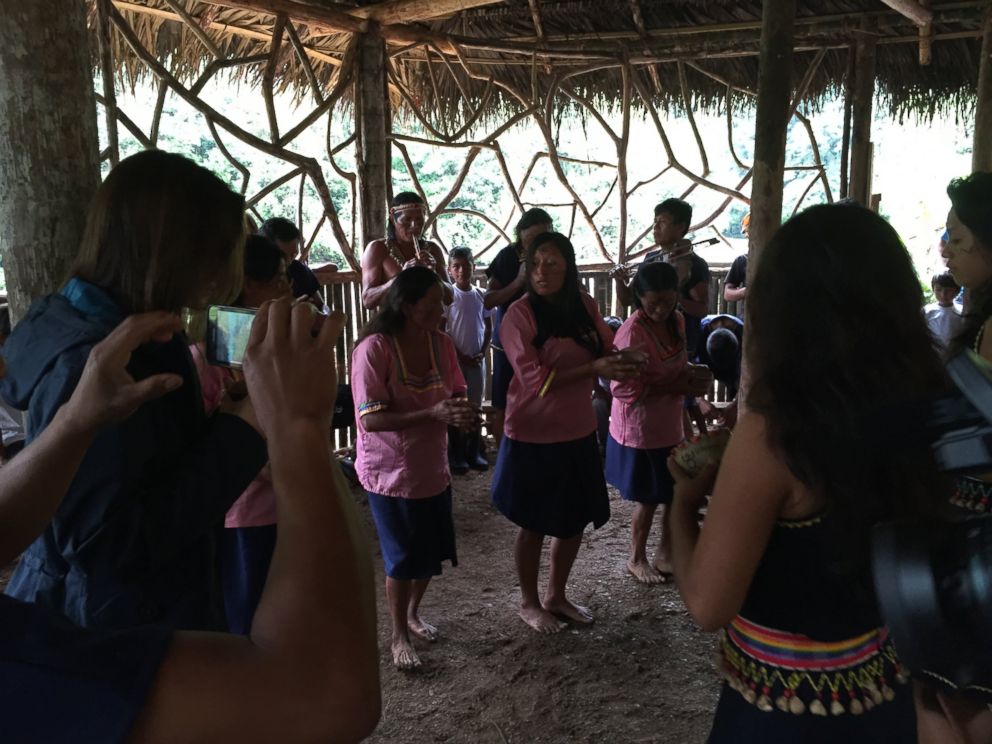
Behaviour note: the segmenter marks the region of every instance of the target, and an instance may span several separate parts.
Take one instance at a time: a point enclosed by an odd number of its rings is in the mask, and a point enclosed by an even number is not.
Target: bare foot
[[[653,563],[654,570],[658,572],[661,578],[660,583],[667,583],[673,579],[673,567],[669,559],[665,556],[656,556]]]
[[[433,643],[437,640],[439,636],[438,628],[418,617],[408,617],[408,627],[409,631],[419,638]]]
[[[659,584],[663,582],[662,574],[644,560],[634,562],[634,561],[627,560],[627,571],[638,581],[642,583],[652,585]]]
[[[415,651],[409,641],[410,640],[393,640],[391,648],[394,666],[401,670],[411,670],[421,666],[421,662]]]
[[[575,604],[566,599],[558,601],[552,602],[546,600],[543,606],[546,611],[558,617],[584,625],[592,624],[594,621],[594,617],[589,609]]]
[[[550,634],[558,633],[566,627],[565,623],[560,621],[544,608],[540,607],[521,607],[519,611],[520,618],[528,625],[539,633]]]

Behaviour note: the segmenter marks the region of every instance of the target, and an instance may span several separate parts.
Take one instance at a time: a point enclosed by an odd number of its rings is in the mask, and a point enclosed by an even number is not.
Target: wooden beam
[[[358,58],[355,93],[355,112],[357,192],[360,233],[356,252],[361,253],[362,248],[370,241],[383,235],[387,212],[387,195],[391,185],[390,122],[390,108],[386,84],[386,65],[388,64],[384,40],[372,34],[365,34],[358,38]]]
[[[972,171],[992,171],[992,8],[990,8],[985,19],[979,71],[975,126],[973,144]]]
[[[864,206],[868,206],[871,195],[871,161],[872,157],[871,136],[872,111],[875,88],[876,58],[876,42],[873,19],[864,18],[855,45],[855,75],[851,108],[852,112],[852,133],[849,196]]]
[[[759,261],[761,252],[780,225],[782,214],[786,138],[791,107],[795,6],[795,0],[766,0],[763,4],[761,47],[759,63],[755,129],[754,174],[751,197],[750,246],[749,270],[753,272]]]
[[[932,57],[932,43],[934,34],[933,23],[928,23],[920,27],[919,32],[920,43],[919,48],[919,64],[922,66],[927,66],[931,63]],[[921,0],[922,5],[929,10],[932,6],[932,0]]]
[[[883,3],[921,27],[931,24],[933,20],[933,15],[932,11],[924,7],[921,3],[914,0],[882,0]]]
[[[541,18],[538,0],[529,0],[529,5],[536,36],[539,40],[544,41],[545,35]]]
[[[383,25],[413,23],[427,21],[453,15],[461,11],[494,4],[503,0],[386,0],[377,4],[348,10],[347,13],[353,17],[371,20]]]

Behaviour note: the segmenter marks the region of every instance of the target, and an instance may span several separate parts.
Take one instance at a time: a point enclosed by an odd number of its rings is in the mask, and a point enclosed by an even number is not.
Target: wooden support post
[[[761,48],[759,63],[751,208],[748,273],[752,275],[759,264],[762,251],[780,225],[782,214],[785,159],[787,131],[792,105],[791,77],[793,62],[795,19],[795,0],[765,0],[762,7]],[[745,410],[746,393],[749,383],[749,360],[745,358],[742,366],[741,387],[738,397],[740,412]]]
[[[386,220],[391,178],[390,136],[391,132],[390,111],[386,79],[387,54],[384,39],[370,32],[359,39],[355,98],[357,187],[358,209],[360,224],[360,243],[363,247],[370,241],[383,236]]]
[[[848,197],[851,135],[851,123],[854,79],[856,75],[856,69],[855,64],[856,56],[853,44],[848,51],[848,68],[844,80],[844,105],[839,182],[839,194],[842,199]]]
[[[986,13],[981,51],[973,146],[972,171],[992,171],[992,7]]]
[[[786,140],[791,104],[791,78],[793,59],[795,0],[767,0],[763,5],[758,91],[757,98],[751,221],[749,270],[753,272],[761,252],[781,223]]]
[[[852,133],[849,196],[867,208],[872,193],[871,182],[872,163],[871,130],[875,84],[876,62],[876,37],[874,33],[874,22],[865,16],[855,44],[855,76],[853,88],[852,111]]]
[[[0,242],[13,318],[20,318],[32,300],[56,289],[65,278],[70,264],[77,252],[89,204],[98,186],[100,177],[96,110],[86,18],[86,4],[78,2],[4,3],[3,22],[0,26],[0,226]]]

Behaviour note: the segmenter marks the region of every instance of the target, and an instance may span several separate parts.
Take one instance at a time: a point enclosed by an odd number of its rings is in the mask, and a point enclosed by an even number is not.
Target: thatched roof
[[[395,79],[394,96],[401,110],[414,101],[431,121],[461,120],[467,111],[481,106],[486,117],[522,108],[513,91],[540,101],[555,76],[575,74],[572,91],[604,108],[621,105],[621,60],[628,60],[656,104],[668,109],[684,106],[679,74],[680,66],[695,107],[723,108],[728,84],[747,91],[756,88],[761,10],[758,0],[504,0],[392,0],[388,2],[333,3],[316,0],[215,0],[183,3],[176,0],[115,0],[114,4],[130,22],[139,37],[180,80],[191,82],[215,59],[208,42],[231,57],[258,58],[257,62],[231,68],[233,74],[261,80],[276,18],[273,9],[287,9],[290,28],[273,72],[275,85],[305,97],[312,79],[297,53],[303,49],[324,92],[332,89],[353,34],[343,27],[379,29],[363,15],[391,21],[379,30],[388,42]],[[893,116],[914,113],[927,117],[939,110],[966,116],[974,103],[985,0],[933,2],[932,63],[919,64],[918,26],[876,0],[799,0],[797,14],[797,47],[800,51],[794,85],[820,49],[826,50],[809,84],[805,99],[816,101],[841,91],[849,65],[849,49],[866,17],[878,38],[877,91]],[[131,83],[146,70],[124,42],[115,37],[115,59],[119,73]],[[481,6],[458,11],[444,18],[428,18],[431,7]],[[179,19],[184,12],[200,26],[205,42]],[[414,23],[395,23],[409,7],[420,11]],[[751,105],[750,96],[736,95],[735,106]],[[554,107],[574,105],[558,95]],[[395,13],[376,16],[385,5]],[[409,91],[409,100],[400,96],[399,87]]]

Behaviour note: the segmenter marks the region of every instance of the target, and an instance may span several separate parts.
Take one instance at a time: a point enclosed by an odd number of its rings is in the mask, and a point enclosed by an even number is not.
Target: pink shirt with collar
[[[685,341],[685,322],[682,313],[676,309],[677,339],[671,344],[663,344],[655,333],[649,320],[640,309],[628,318],[617,332],[616,341],[617,347],[638,346],[648,355],[648,361],[640,376],[628,380],[611,382],[613,398],[609,431],[614,440],[624,446],[639,449],[653,449],[673,446],[683,441],[683,394],[646,394],[650,385],[664,385],[672,382],[681,374],[688,364]]]
[[[529,299],[525,296],[512,304],[505,314],[500,327],[500,339],[514,372],[508,391],[504,428],[506,436],[517,441],[536,443],[566,442],[586,437],[596,429],[596,419],[591,400],[594,379],[591,375],[563,385],[552,385],[558,368],[567,369],[594,361],[594,355],[571,338],[549,338],[539,350],[532,344],[538,328]],[[613,349],[613,333],[603,321],[595,301],[583,292],[583,302],[593,321],[605,353]]]
[[[438,331],[430,334],[432,370],[422,377],[414,377],[407,373],[398,345],[391,336],[376,333],[361,341],[352,353],[351,385],[355,403],[358,434],[356,445],[356,471],[364,488],[372,493],[403,498],[430,498],[443,492],[450,483],[447,454],[447,428],[443,422],[431,420],[397,431],[365,431],[363,417],[379,411],[410,412],[430,408],[440,401],[465,394],[466,385],[458,364],[455,346],[447,335]]]

